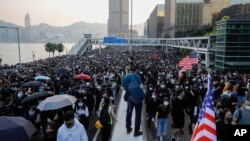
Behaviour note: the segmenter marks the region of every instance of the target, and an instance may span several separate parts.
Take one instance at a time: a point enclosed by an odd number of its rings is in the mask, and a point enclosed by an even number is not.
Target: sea
[[[48,58],[49,57],[49,53],[45,51],[45,43],[20,43],[21,62],[21,63],[25,63],[32,62],[33,60],[33,54],[35,55],[34,59],[36,60]],[[18,44],[16,43],[0,43],[0,58],[2,58],[2,64],[14,65],[15,64],[19,63],[19,59]],[[64,51],[61,54],[60,52],[60,55],[64,55],[72,48],[75,43],[63,43],[63,44],[65,47]],[[57,51],[56,51],[54,55],[55,56],[58,56],[59,54]],[[53,55],[54,54],[50,53],[50,57],[52,57]]]

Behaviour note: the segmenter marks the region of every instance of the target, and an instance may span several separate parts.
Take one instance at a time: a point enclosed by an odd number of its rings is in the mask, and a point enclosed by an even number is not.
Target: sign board
[[[125,44],[126,43],[126,39],[119,38],[115,37],[104,37],[103,43],[106,44]]]
[[[93,36],[90,34],[84,34],[84,38],[91,38]]]

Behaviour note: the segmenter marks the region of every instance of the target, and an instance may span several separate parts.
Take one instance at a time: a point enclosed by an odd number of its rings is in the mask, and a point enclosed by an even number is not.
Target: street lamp
[[[130,39],[130,43],[129,52],[131,57],[132,55],[132,38],[133,24],[133,16],[132,18],[133,14],[133,4],[132,0],[131,1],[131,34]]]
[[[19,74],[21,70],[21,58],[20,45],[19,31],[19,28],[17,27],[10,27],[4,26],[0,26],[0,28],[14,29],[17,30],[18,44],[19,60]]]
[[[35,62],[35,52],[36,51],[32,50],[33,62]]]

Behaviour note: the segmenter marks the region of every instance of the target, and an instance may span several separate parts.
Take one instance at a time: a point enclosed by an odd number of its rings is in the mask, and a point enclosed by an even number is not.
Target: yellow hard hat
[[[100,122],[100,120],[97,120],[95,124],[95,126],[97,129],[102,128],[103,128],[103,126]]]

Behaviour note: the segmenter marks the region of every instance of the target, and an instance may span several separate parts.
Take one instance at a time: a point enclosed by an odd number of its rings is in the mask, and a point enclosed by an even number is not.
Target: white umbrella
[[[73,105],[76,101],[77,99],[74,97],[66,94],[64,95],[57,95],[50,97],[46,98],[45,100],[41,101],[37,107],[40,111],[53,110],[62,108],[68,106]]]
[[[36,76],[35,78],[36,82],[38,80],[50,80],[50,77],[44,76],[40,75],[42,76]]]

